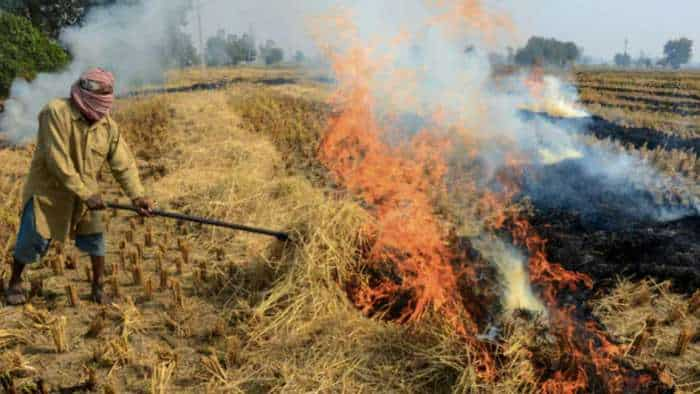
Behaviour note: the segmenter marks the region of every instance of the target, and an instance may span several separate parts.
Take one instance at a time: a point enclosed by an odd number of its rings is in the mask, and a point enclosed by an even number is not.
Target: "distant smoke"
[[[71,85],[84,70],[90,67],[98,66],[114,72],[117,79],[117,90],[122,93],[131,87],[141,84],[162,81],[167,62],[163,60],[164,46],[168,41],[169,27],[180,22],[188,8],[188,0],[148,0],[134,4],[124,4],[119,2],[112,6],[91,9],[82,27],[69,27],[61,33],[60,40],[70,51],[73,56],[73,62],[62,72],[41,74],[33,81],[16,80],[11,88],[10,97],[5,103],[5,112],[0,115],[0,131],[6,132],[13,141],[20,142],[30,139],[35,135],[37,128],[37,116],[43,106],[50,100],[56,97],[67,97]]]

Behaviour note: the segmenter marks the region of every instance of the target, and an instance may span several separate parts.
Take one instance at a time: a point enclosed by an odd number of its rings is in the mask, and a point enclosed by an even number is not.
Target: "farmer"
[[[20,305],[26,302],[21,276],[25,266],[35,262],[46,254],[51,240],[65,242],[70,238],[75,240],[76,247],[90,256],[92,265],[92,285],[91,300],[97,303],[106,303],[102,281],[105,263],[105,251],[104,226],[102,215],[106,207],[100,195],[97,176],[104,164],[108,164],[113,175],[141,215],[150,216],[153,205],[145,196],[133,155],[109,114],[114,100],[114,79],[112,74],[101,69],[90,69],[72,86],[70,98],[53,100],[40,112],[37,144],[23,193],[23,210],[15,247],[11,278],[5,296],[8,305]]]

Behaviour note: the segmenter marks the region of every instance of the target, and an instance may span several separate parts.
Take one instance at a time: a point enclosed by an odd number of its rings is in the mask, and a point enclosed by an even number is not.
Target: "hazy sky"
[[[665,42],[669,39],[685,36],[695,41],[696,53],[700,54],[700,0],[695,0],[501,0],[500,3],[511,9],[518,28],[526,35],[545,35],[573,41],[582,46],[587,55],[611,59],[615,53],[623,51],[625,38],[629,39],[630,53],[635,57],[642,50],[648,55],[661,56]],[[700,61],[700,56],[696,56],[693,61]]]
[[[517,31],[516,46],[522,45],[533,34],[573,41],[583,47],[586,55],[608,60],[624,49],[625,38],[629,39],[630,53],[635,57],[642,51],[653,57],[661,56],[664,43],[669,39],[685,36],[695,41],[700,47],[700,0],[492,0],[483,2],[507,11],[515,21]],[[305,19],[311,14],[317,13],[330,3],[352,5],[361,0],[203,0],[202,4],[205,36],[212,35],[221,27],[229,32],[245,32],[252,27],[259,40],[274,39],[288,49],[310,50],[312,44],[307,35]],[[374,0],[385,4],[389,9],[395,4],[398,10],[402,8],[402,0]],[[192,18],[191,29],[196,40],[196,19]],[[700,60],[700,54],[693,61]]]

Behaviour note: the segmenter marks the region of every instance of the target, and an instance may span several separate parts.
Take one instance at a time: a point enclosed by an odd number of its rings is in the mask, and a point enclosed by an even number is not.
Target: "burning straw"
[[[424,103],[435,110],[413,112],[422,97],[402,97],[408,91],[420,95],[421,80],[408,70],[393,70],[391,55],[379,56],[357,38],[353,21],[344,20],[345,47],[328,51],[340,84],[331,103],[337,109],[319,146],[318,157],[339,184],[363,200],[373,220],[364,224],[362,231],[369,242],[363,256],[365,263],[364,274],[348,282],[347,291],[351,300],[365,315],[403,323],[419,323],[432,314],[439,315],[468,348],[479,379],[486,382],[498,381],[503,355],[493,351],[483,340],[497,341],[498,335],[482,334],[487,322],[497,317],[494,299],[490,299],[479,278],[489,273],[480,272],[476,257],[459,257],[449,222],[436,211],[451,185],[446,182],[450,167],[446,158],[456,156],[470,157],[464,146],[474,150],[485,149],[489,141],[477,134],[491,131],[469,128],[482,126],[480,114],[474,114],[477,120],[462,124],[463,115],[450,112],[446,102]],[[520,287],[529,290],[528,275],[544,302],[533,301],[520,307],[548,314],[548,321],[542,334],[552,338],[545,345],[529,349],[533,368],[531,383],[540,385],[545,392],[569,392],[598,389],[615,392],[629,390],[656,383],[652,374],[635,370],[622,362],[623,350],[604,333],[602,327],[584,314],[578,305],[565,305],[560,302],[560,294],[582,292],[592,288],[592,280],[585,275],[571,272],[547,259],[544,239],[535,233],[518,208],[511,209],[511,199],[518,191],[519,174],[529,162],[517,148],[503,147],[506,158],[495,173],[493,189],[479,184],[476,179],[463,179],[465,189],[476,195],[483,209],[478,215],[485,219],[480,230],[487,233],[509,231],[515,245],[528,253],[527,270],[516,280],[506,275],[506,309],[517,309],[518,305],[509,301],[507,294]],[[406,131],[399,121],[402,111],[409,112],[424,120],[416,130]],[[482,255],[507,272],[503,249],[492,254],[482,245]],[[474,7],[460,15],[466,23],[487,18],[477,1]],[[387,71],[402,72],[402,85],[393,85],[382,80]],[[494,109],[481,105],[487,114]]]

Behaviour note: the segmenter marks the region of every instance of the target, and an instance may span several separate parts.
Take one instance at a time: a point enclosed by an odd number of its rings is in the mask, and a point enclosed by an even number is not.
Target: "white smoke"
[[[5,103],[5,112],[0,115],[0,130],[7,134],[12,141],[19,143],[33,138],[37,129],[37,116],[43,106],[55,97],[67,97],[71,86],[81,73],[91,67],[101,67],[113,72],[117,80],[116,92],[122,92],[140,84],[162,81],[167,62],[163,58],[163,50],[169,34],[169,27],[179,22],[188,8],[188,0],[148,0],[140,2],[118,3],[112,6],[92,9],[86,17],[83,25],[65,29],[60,36],[61,43],[67,47],[73,56],[71,64],[61,72],[40,74],[36,79],[30,82],[19,79],[13,83],[9,98]]]
[[[479,251],[480,255],[488,261],[496,266],[499,272],[501,278],[502,290],[502,306],[506,312],[513,312],[519,310],[525,310],[546,315],[547,313],[545,306],[534,294],[530,285],[530,279],[524,263],[526,260],[522,254],[512,246],[507,244],[501,240],[493,237],[476,238],[473,242],[474,248]]]

